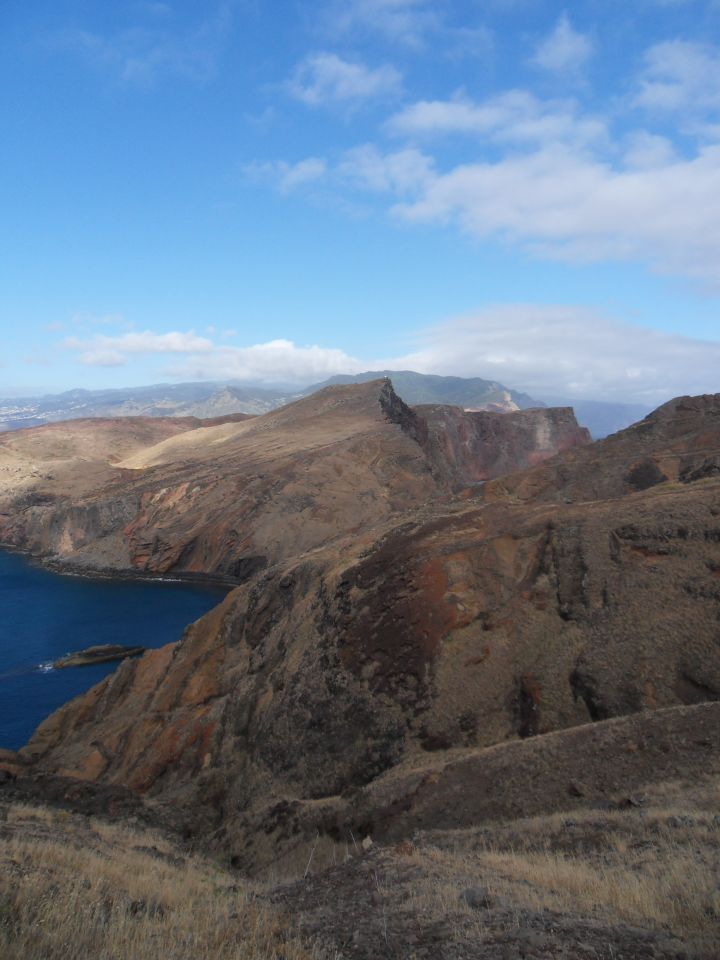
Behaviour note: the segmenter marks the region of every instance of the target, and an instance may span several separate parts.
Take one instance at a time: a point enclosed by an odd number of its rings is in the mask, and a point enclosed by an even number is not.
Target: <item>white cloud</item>
[[[320,181],[326,176],[328,169],[327,163],[323,158],[309,157],[295,163],[289,163],[285,161],[275,161],[260,163],[256,162],[245,166],[244,173],[250,179],[256,181],[266,181],[282,193],[286,193],[298,187],[305,186]]]
[[[720,110],[720,49],[709,45],[679,40],[656,44],[648,50],[645,57],[645,65],[634,102],[638,106],[652,111],[696,114]]]
[[[414,193],[423,188],[434,176],[432,161],[418,150],[409,149],[383,154],[372,143],[346,151],[337,168],[337,173],[356,187],[382,193],[393,193],[399,196]]]
[[[431,160],[416,149],[410,148],[384,154],[374,144],[366,144],[346,151],[332,168],[324,158],[310,157],[293,164],[280,161],[250,164],[244,168],[245,174],[252,180],[266,181],[281,193],[285,193],[325,181],[327,186],[344,187],[378,193],[390,194],[398,197],[411,196],[431,177],[433,164]]]
[[[620,323],[583,307],[520,304],[489,307],[472,316],[447,322],[420,335],[421,348],[408,355],[383,361],[383,365],[427,373],[487,377],[537,396],[556,394],[573,398],[658,404],[674,396],[720,390],[720,342],[707,342]]]
[[[280,186],[282,190],[287,191],[301,185],[322,179],[326,172],[327,166],[326,162],[320,158],[310,157],[285,168],[280,174]]]
[[[677,395],[719,390],[720,344],[650,330],[612,320],[586,307],[564,305],[508,304],[488,307],[468,317],[448,321],[416,334],[417,349],[406,355],[361,362],[338,347],[300,346],[285,338],[247,346],[235,346],[196,336],[192,331],[160,334],[149,331],[114,337],[98,336],[89,341],[70,339],[64,343],[78,353],[81,362],[96,366],[117,366],[145,356],[176,357],[176,362],[159,370],[162,375],[180,379],[235,379],[260,383],[282,382],[304,384],[319,381],[338,373],[356,373],[371,369],[409,369],[442,375],[481,376],[539,396],[552,394],[578,398],[656,404]]]
[[[537,257],[581,263],[592,261],[637,261],[659,272],[684,276],[713,289],[720,288],[720,48],[678,40],[653,46],[647,52],[635,95],[615,100],[615,122],[624,126],[614,136],[609,118],[584,110],[576,99],[542,98],[529,90],[512,89],[475,101],[462,89],[448,99],[423,99],[406,105],[386,120],[381,131],[399,141],[394,147],[370,142],[328,157],[310,156],[295,163],[279,162],[252,165],[246,172],[266,178],[282,193],[321,184],[325,193],[335,191],[350,210],[357,199],[352,192],[376,193],[392,215],[405,222],[454,225],[473,237],[512,244]],[[375,72],[324,53],[325,60],[306,60],[307,78],[297,77],[298,93],[310,102],[347,98],[378,89]],[[554,71],[577,69],[592,53],[592,44],[563,15],[537,53],[536,62]],[[427,12],[427,4],[402,0],[354,0],[344,14],[354,22],[373,13],[393,19]],[[663,126],[654,130],[655,115],[637,122],[637,106],[662,113]],[[668,120],[696,138],[675,136],[666,129]],[[439,36],[449,29],[442,18],[434,24]],[[465,137],[462,145],[440,142],[451,137]]]
[[[461,93],[450,100],[420,101],[408,106],[387,121],[386,128],[390,134],[413,137],[426,137],[455,134],[461,134],[490,137],[498,141],[524,143],[559,141],[581,144],[607,139],[607,131],[604,122],[596,118],[579,116],[577,104],[572,101],[542,100],[526,90],[510,90],[476,104]]]
[[[552,33],[540,44],[535,53],[533,60],[535,64],[549,71],[556,73],[564,73],[576,71],[583,66],[592,55],[593,47],[588,37],[576,31],[565,13],[559,19]]]
[[[497,238],[519,245],[541,257],[579,262],[598,260],[647,260],[656,270],[683,274],[720,287],[720,145],[703,149],[692,159],[669,160],[647,169],[615,168],[603,160],[553,144],[522,155],[509,155],[496,161],[462,164],[443,172],[437,170],[431,157],[418,151],[383,154],[368,147],[362,148],[373,163],[357,164],[358,186],[393,192],[398,201],[391,209],[395,216],[413,223],[456,223],[464,232],[480,238]],[[397,157],[410,154],[413,162],[399,165]]]
[[[384,198],[392,215],[408,223],[454,224],[470,236],[518,245],[535,257],[578,263],[609,260],[646,262],[654,271],[686,276],[712,289],[720,286],[720,144],[703,147],[691,158],[677,156],[670,141],[642,130],[630,135],[619,145],[605,143],[602,125],[586,129],[581,118],[576,125],[551,122],[544,127],[549,141],[535,143],[526,129],[527,143],[521,143],[519,131],[504,130],[499,136],[515,136],[519,140],[500,158],[460,164],[443,171],[431,153],[413,147],[384,151],[372,143],[346,151],[333,166],[321,158],[309,158],[293,166],[280,162],[249,167],[248,174],[267,178],[282,192],[322,179],[327,189],[375,193]],[[465,105],[460,103],[460,112],[446,123],[465,123]],[[596,133],[595,143],[584,143],[584,137]]]
[[[323,52],[306,57],[297,68],[288,88],[293,96],[310,106],[316,106],[336,102],[359,101],[373,98],[395,96],[401,90],[401,74],[393,67],[385,64],[373,70],[361,63],[344,60],[334,53]]]
[[[626,167],[640,169],[648,169],[666,166],[676,161],[677,157],[673,144],[669,139],[643,131],[636,131],[626,138],[623,160]]]
[[[329,0],[319,6],[319,24],[321,32],[336,39],[349,37],[355,42],[360,39],[386,40],[396,51],[398,47],[425,53],[431,43],[433,58],[457,60],[465,57],[484,58],[492,56],[494,51],[494,33],[483,21],[486,11],[478,8],[475,22],[470,19],[467,11],[461,11],[459,17],[452,21],[453,4],[443,0]]]
[[[304,383],[322,379],[341,372],[360,372],[365,366],[341,350],[316,346],[298,346],[285,338],[244,347],[216,343],[210,339],[198,336],[192,331],[162,333],[146,331],[118,336],[96,336],[88,340],[68,337],[64,342],[65,347],[76,352],[81,363],[92,366],[121,366],[139,357],[181,355],[183,360],[165,371],[172,376],[188,379],[236,379],[273,382],[282,381]]]
[[[321,347],[317,345],[302,347],[285,338],[245,347],[216,346],[211,353],[191,356],[182,365],[174,367],[170,372],[176,377],[199,379],[235,379],[270,383],[274,382],[305,383],[322,380],[336,374],[360,372],[368,367],[339,349]]]
[[[174,354],[208,352],[214,348],[211,340],[195,335],[194,331],[157,334],[149,331],[138,333],[128,333],[118,336],[99,335],[85,340],[75,337],[67,338],[64,342],[64,346],[71,350],[78,351],[80,362],[92,366],[119,366],[125,364],[131,356],[154,354]]]

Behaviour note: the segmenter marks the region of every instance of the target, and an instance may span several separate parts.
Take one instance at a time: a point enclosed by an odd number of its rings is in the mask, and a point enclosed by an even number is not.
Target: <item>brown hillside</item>
[[[335,809],[336,798],[368,785],[390,769],[401,771],[450,750],[476,749],[650,709],[697,703],[720,698],[720,656],[717,643],[720,479],[710,476],[651,488],[606,501],[519,503],[515,498],[432,500],[399,520],[388,515],[374,527],[258,573],[188,631],[182,642],[121,666],[112,677],[47,720],[24,752],[38,770],[121,785],[189,812],[189,828],[218,842],[247,843],[246,866],[266,862],[292,841],[296,811],[317,803]],[[703,430],[705,450],[718,440],[702,424],[702,408],[674,432],[674,443],[690,451]],[[597,460],[589,456],[590,482],[596,482]],[[258,828],[273,841],[257,849]],[[616,438],[629,452],[633,436]],[[666,444],[670,428],[663,428],[657,444]],[[646,443],[641,454],[653,457],[655,447]],[[520,486],[533,470],[512,481]]]
[[[160,573],[171,571],[219,575],[240,581],[259,568],[303,553],[417,507],[479,477],[493,476],[590,439],[567,411],[532,410],[512,415],[505,425],[499,414],[465,414],[457,408],[441,408],[443,421],[491,425],[484,443],[457,443],[450,462],[437,444],[438,424],[413,412],[395,395],[388,380],[347,387],[332,387],[266,415],[183,429],[173,420],[142,444],[133,421],[108,421],[110,436],[101,451],[115,450],[119,458],[99,460],[92,468],[75,460],[59,475],[46,472],[28,492],[0,491],[0,541],[66,563],[93,569],[116,569]],[[39,446],[61,428],[71,454],[74,423],[31,430]],[[113,445],[114,434],[133,429],[132,441]],[[83,472],[83,481],[75,486],[77,473]]]

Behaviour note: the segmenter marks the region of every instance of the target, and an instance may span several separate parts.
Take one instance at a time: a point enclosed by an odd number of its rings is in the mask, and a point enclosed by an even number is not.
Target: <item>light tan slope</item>
[[[44,461],[78,459],[104,460],[114,462],[139,450],[157,443],[166,438],[198,428],[203,422],[194,418],[165,418],[127,417],[123,418],[90,418],[49,424],[23,430],[0,433],[0,449],[11,451],[17,455]]]
[[[128,417],[124,418],[90,418],[50,424],[22,430],[0,433],[0,499],[39,489],[48,494],[61,495],[67,492],[77,496],[96,487],[114,476],[118,461],[171,436],[196,429],[202,422],[192,418],[162,418]]]
[[[252,422],[248,420],[240,423],[229,423],[199,428],[190,432],[164,439],[153,445],[134,452],[128,457],[118,462],[118,468],[138,470],[185,460],[202,459],[216,452],[218,447],[246,433]]]
[[[376,381],[349,389],[345,387],[333,387],[277,410],[241,423],[231,423],[206,427],[166,439],[153,446],[139,450],[119,463],[119,467],[136,470],[184,462],[201,462],[227,456],[239,456],[245,464],[264,462],[283,456],[289,456],[381,430],[388,419],[378,400],[379,390],[385,381]]]
[[[332,388],[273,413],[245,422],[202,427],[135,452],[105,470],[103,482],[61,490],[53,479],[39,487],[32,503],[19,499],[4,512],[0,503],[0,542],[87,567],[218,574],[242,581],[253,569],[311,549],[421,503],[443,491],[432,475],[425,453],[413,434],[414,414],[396,397],[388,380],[356,386]]]

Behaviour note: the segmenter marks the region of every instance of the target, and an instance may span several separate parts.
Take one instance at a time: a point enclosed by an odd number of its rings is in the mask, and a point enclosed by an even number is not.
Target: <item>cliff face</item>
[[[720,431],[720,393],[695,397],[679,397],[659,408],[640,422],[584,449],[577,448],[569,451],[561,458],[547,460],[532,471],[500,479],[486,487],[488,497],[511,495],[527,501],[589,500],[614,498],[645,490],[667,481],[684,483],[720,475],[720,452],[718,448],[718,435]]]
[[[372,431],[337,442],[331,470],[351,451],[375,451],[388,430],[401,439],[392,462],[383,461],[385,490],[401,502],[410,473],[423,505],[399,514],[378,510],[372,522],[259,570],[175,644],[123,665],[108,680],[46,720],[24,752],[36,770],[122,785],[186,813],[188,829],[234,851],[237,863],[251,869],[270,862],[317,830],[334,831],[356,792],[364,790],[364,812],[371,821],[381,804],[388,818],[410,815],[419,782],[413,771],[443,779],[449,749],[469,755],[498,744],[636,712],[720,699],[720,651],[716,640],[720,593],[720,479],[711,466],[720,454],[720,397],[681,402],[607,442],[608,457],[594,444],[480,489],[476,498],[437,495],[441,419],[450,414],[408,410],[380,387],[384,408]],[[478,421],[451,420],[458,430],[443,442],[453,455],[451,483],[463,475],[462,450],[473,450]],[[626,479],[637,462],[669,463],[672,459],[683,482],[635,486]],[[381,776],[395,781],[391,817],[368,787]],[[327,393],[317,417],[321,421],[346,394]],[[330,452],[302,460],[313,479]],[[571,483],[575,502],[567,502],[565,482]]]
[[[479,482],[523,470],[536,465],[561,452],[589,444],[591,439],[588,431],[577,424],[571,408],[536,408],[508,413],[465,411],[458,407],[422,405],[413,409],[427,424],[427,447],[430,458],[438,474],[459,485]]]
[[[541,410],[513,414],[506,425],[498,414],[465,414],[458,408],[432,408],[425,414],[411,410],[396,396],[388,380],[346,387],[332,387],[262,417],[182,424],[175,420],[165,421],[161,437],[128,444],[94,441],[94,459],[79,466],[71,446],[67,457],[52,448],[45,461],[46,468],[19,497],[13,486],[0,493],[0,542],[81,566],[159,573],[180,572],[215,574],[240,582],[260,568],[303,553],[417,507],[481,477],[495,476],[589,438],[565,412]],[[72,439],[74,423],[11,434],[4,447],[18,459],[27,454],[27,433],[32,433],[33,449],[42,449],[45,438],[61,427]],[[107,421],[116,434],[120,421]]]

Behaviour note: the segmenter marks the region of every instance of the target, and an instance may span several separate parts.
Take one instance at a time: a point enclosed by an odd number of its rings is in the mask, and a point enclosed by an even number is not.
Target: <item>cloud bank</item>
[[[123,366],[141,355],[170,357],[180,355],[183,359],[165,366],[162,372],[177,379],[235,379],[262,382],[308,383],[326,378],[340,372],[359,372],[366,368],[363,364],[340,349],[297,345],[290,340],[278,339],[245,347],[218,344],[207,338],[197,336],[193,331],[158,334],[150,331],[113,336],[99,336],[86,340],[68,338],[63,342],[66,348],[76,353],[80,363],[90,366]]]
[[[420,372],[487,377],[537,396],[561,394],[570,398],[658,404],[674,396],[720,391],[720,344],[654,331],[609,319],[594,311],[582,307],[516,304],[488,307],[469,317],[452,320],[422,333],[418,350],[392,361]]]
[[[339,373],[355,373],[370,369],[412,369],[423,373],[485,377],[534,395],[563,395],[569,398],[657,404],[678,395],[720,391],[720,344],[654,331],[613,320],[586,308],[564,305],[508,304],[485,308],[468,317],[450,320],[416,334],[416,348],[405,355],[361,360],[337,348],[298,345],[285,338],[243,347],[229,346],[189,332],[125,334],[117,337],[96,336],[90,340],[66,339],[65,346],[76,352],[81,363],[95,366],[124,364],[141,354],[178,358],[162,369],[163,374],[179,379],[234,379],[265,383],[283,382],[301,384],[319,381]]]

